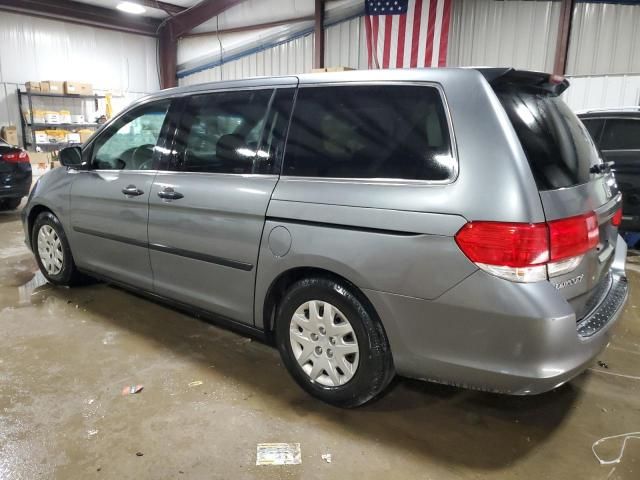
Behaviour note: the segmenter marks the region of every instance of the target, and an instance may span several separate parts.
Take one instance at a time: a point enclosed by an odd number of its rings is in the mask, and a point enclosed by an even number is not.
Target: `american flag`
[[[365,23],[369,68],[408,68],[445,66],[452,0],[365,0]]]

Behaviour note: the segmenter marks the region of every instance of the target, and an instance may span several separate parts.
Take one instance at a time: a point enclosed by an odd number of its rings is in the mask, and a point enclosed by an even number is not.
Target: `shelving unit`
[[[56,150],[71,145],[79,145],[67,142],[51,143],[36,143],[35,133],[36,129],[79,128],[99,128],[99,123],[60,123],[56,124],[33,122],[33,98],[37,97],[78,100],[82,101],[91,100],[97,101],[106,99],[104,96],[96,95],[73,95],[61,94],[41,93],[25,91],[17,89],[19,114],[21,119],[22,133],[22,143],[24,148],[28,149],[30,145],[34,148],[39,147],[45,150]],[[26,99],[29,112],[28,120],[22,112],[24,98]]]

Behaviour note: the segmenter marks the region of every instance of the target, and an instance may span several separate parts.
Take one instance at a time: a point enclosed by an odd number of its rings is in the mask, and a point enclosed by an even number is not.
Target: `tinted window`
[[[435,180],[445,180],[453,178],[455,169],[446,117],[441,98],[437,88],[422,86],[377,86],[310,87],[299,90],[287,144],[283,171],[284,175],[343,178],[381,178]]]
[[[602,150],[615,150],[640,149],[640,120],[632,119],[607,119],[602,139],[601,146]]]
[[[219,173],[253,173],[261,161],[269,163],[269,153],[259,150],[260,142],[268,117],[268,109],[274,90],[266,89],[215,93],[195,96],[189,99],[183,114],[180,131],[177,140],[178,159],[174,167],[180,171]]]
[[[157,143],[166,117],[170,102],[164,101],[151,105],[142,107],[131,112],[120,118],[96,139],[92,151],[91,165],[93,169],[128,170],[153,169],[154,148]]]
[[[593,165],[602,162],[591,137],[583,124],[560,98],[547,93],[530,92],[523,90],[497,91],[498,96],[510,119],[520,140],[539,190],[547,190],[568,187],[588,182],[592,176],[590,170]]]
[[[597,119],[591,118],[593,119],[581,119],[584,125],[585,125],[596,145],[599,143],[600,137],[604,123],[604,119]]]

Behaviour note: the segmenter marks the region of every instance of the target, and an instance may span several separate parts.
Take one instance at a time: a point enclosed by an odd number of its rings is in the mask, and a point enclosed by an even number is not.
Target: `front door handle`
[[[184,195],[174,190],[174,189],[170,187],[166,187],[164,188],[158,192],[158,196],[163,199],[171,200],[175,200],[180,199],[184,197]]]
[[[130,196],[139,196],[143,194],[144,192],[136,187],[135,185],[128,185],[127,187],[122,189],[122,193],[125,195]]]

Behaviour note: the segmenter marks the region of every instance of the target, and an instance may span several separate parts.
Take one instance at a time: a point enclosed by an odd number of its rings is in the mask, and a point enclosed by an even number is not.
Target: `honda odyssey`
[[[273,339],[291,376],[310,394],[344,408],[361,405],[382,393],[395,374],[468,388],[511,394],[535,394],[553,389],[584,371],[608,342],[609,333],[626,300],[625,245],[617,234],[621,218],[621,197],[613,175],[604,163],[584,126],[558,96],[569,86],[565,79],[543,73],[498,69],[419,69],[326,73],[214,83],[164,90],[142,99],[114,118],[82,146],[61,151],[62,165],[39,179],[23,212],[26,239],[48,281],[57,285],[74,285],[87,274]]]

